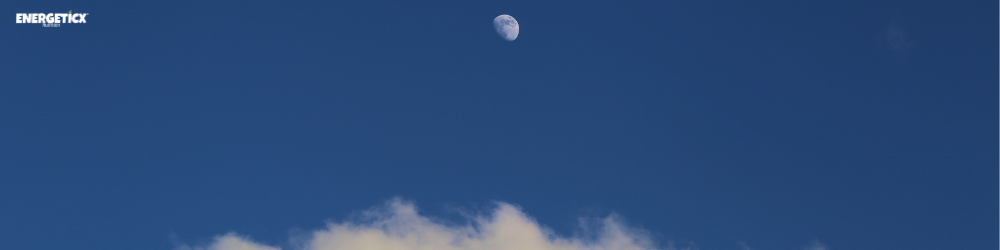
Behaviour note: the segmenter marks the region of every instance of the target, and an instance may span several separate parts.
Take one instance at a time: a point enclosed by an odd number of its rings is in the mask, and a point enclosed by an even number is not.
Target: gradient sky
[[[0,8],[9,20],[0,24],[0,225],[0,249],[173,249],[179,244],[202,244],[231,231],[270,245],[286,247],[291,232],[315,230],[396,197],[415,202],[426,216],[455,219],[454,208],[488,212],[494,201],[509,202],[559,235],[572,236],[580,217],[602,217],[615,212],[630,225],[647,230],[659,242],[708,249],[799,249],[819,241],[830,249],[998,249],[998,241],[998,3],[991,1],[395,1],[5,1]],[[52,28],[14,22],[15,13],[60,12],[89,13],[86,23]],[[511,43],[494,33],[491,20],[499,14],[510,14],[520,22],[520,35]]]

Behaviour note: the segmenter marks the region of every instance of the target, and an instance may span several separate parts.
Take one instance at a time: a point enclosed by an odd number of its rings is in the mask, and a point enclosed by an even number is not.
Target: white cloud
[[[743,250],[752,250],[745,242],[739,241],[741,242],[737,242],[737,243],[742,249]]]
[[[817,241],[813,241],[812,244],[809,245],[803,248],[803,250],[828,250],[827,246]]]
[[[206,247],[192,247],[184,246],[178,247],[178,250],[279,250],[279,248],[268,246],[253,242],[248,238],[241,237],[233,233],[228,233],[228,234],[216,237],[213,243]]]
[[[642,231],[627,227],[614,216],[610,216],[599,221],[592,231],[589,226],[584,228],[586,235],[594,235],[594,237],[559,237],[550,230],[540,225],[513,205],[500,202],[490,215],[470,218],[470,222],[465,225],[447,225],[418,214],[415,206],[411,203],[397,199],[388,202],[385,206],[372,209],[362,214],[363,219],[358,222],[329,223],[326,228],[313,232],[302,241],[290,244],[304,250],[647,250],[658,249]],[[275,250],[280,248],[253,242],[250,239],[231,233],[216,238],[208,247],[200,248],[182,247],[178,250]]]
[[[527,216],[516,206],[499,202],[491,214],[483,216],[470,216],[468,224],[462,225],[446,224],[418,214],[416,207],[412,203],[393,198],[384,205],[361,213],[360,219],[338,223],[328,223],[327,227],[295,238],[289,245],[295,250],[656,250],[679,250],[672,245],[657,247],[644,231],[626,226],[614,215],[598,220],[581,220],[581,233],[576,237],[560,237]],[[229,233],[217,237],[207,247],[195,247],[181,246],[176,250],[278,250],[282,248],[255,242],[249,238]],[[826,246],[816,240],[801,249],[806,250],[828,250]],[[737,242],[743,250],[751,249],[745,242]],[[683,250],[698,249],[694,245]]]

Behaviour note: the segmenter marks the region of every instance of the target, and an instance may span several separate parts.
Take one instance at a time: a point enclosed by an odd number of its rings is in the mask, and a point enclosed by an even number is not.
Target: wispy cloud
[[[751,249],[745,242],[739,241],[741,242],[737,242],[737,243],[741,248],[743,250],[751,250]]]
[[[828,247],[825,245],[817,241],[813,241],[812,243],[804,247],[803,246],[803,250],[828,250]]]
[[[279,248],[268,246],[258,243],[253,242],[251,239],[237,235],[234,232],[216,237],[210,245],[203,247],[197,247],[181,246],[176,249],[178,250],[278,250]]]
[[[664,249],[656,247],[647,235],[640,230],[629,228],[613,215],[595,222],[596,226],[583,228],[590,237],[559,237],[523,213],[517,206],[499,202],[490,215],[472,217],[466,225],[447,225],[418,214],[416,207],[411,203],[396,198],[382,206],[371,209],[363,213],[360,220],[337,223],[329,223],[326,228],[312,232],[300,242],[292,242],[293,247],[308,250],[641,250]],[[207,247],[179,247],[179,250],[275,250],[280,248],[255,242],[248,238],[232,233],[216,237]]]

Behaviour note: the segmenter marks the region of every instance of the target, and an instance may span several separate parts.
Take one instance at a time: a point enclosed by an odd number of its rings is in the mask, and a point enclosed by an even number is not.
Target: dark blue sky
[[[578,217],[617,213],[662,241],[708,249],[741,249],[740,241],[754,249],[797,249],[816,240],[833,249],[998,249],[998,4],[990,1],[560,1],[448,2],[230,1],[19,1],[0,4],[9,19],[0,26],[0,169],[0,249],[172,249],[176,242],[198,244],[231,230],[273,245],[285,244],[290,229],[311,230],[397,196],[416,202],[428,215],[448,217],[445,207],[485,208],[494,200],[511,202],[561,235],[571,235]],[[14,23],[15,13],[60,12],[89,13],[86,24],[66,24],[57,28]],[[514,42],[505,41],[492,30],[492,19],[501,13],[516,17],[522,29]]]

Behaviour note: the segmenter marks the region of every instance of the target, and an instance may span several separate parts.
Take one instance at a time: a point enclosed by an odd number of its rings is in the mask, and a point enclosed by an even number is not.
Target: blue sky
[[[169,249],[210,246],[229,233],[263,246],[295,249],[296,236],[333,228],[358,219],[357,214],[387,208],[415,208],[420,216],[387,218],[429,218],[438,229],[508,214],[532,227],[547,228],[559,239],[587,239],[579,218],[618,218],[612,223],[648,233],[627,235],[650,240],[649,248],[746,249],[994,249],[998,248],[998,46],[996,1],[505,1],[501,2],[323,1],[19,1],[0,4],[10,19],[17,13],[88,13],[87,23],[51,28],[9,21],[1,25],[0,80],[0,249]],[[516,17],[521,33],[509,43],[494,32],[491,20],[502,13]]]

